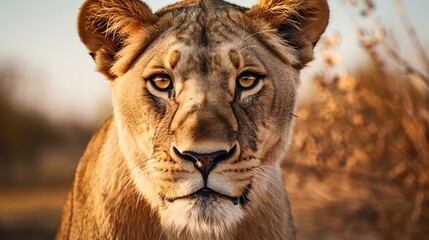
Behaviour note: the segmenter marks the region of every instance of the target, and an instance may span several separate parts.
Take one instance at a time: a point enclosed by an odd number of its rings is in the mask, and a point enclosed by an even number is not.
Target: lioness
[[[114,108],[114,114],[93,137],[78,166],[73,185],[64,208],[57,239],[274,239],[295,239],[294,226],[287,195],[283,183],[280,161],[285,155],[293,132],[295,103],[300,70],[312,59],[313,49],[327,25],[329,12],[326,0],[260,0],[255,7],[248,9],[219,0],[186,0],[152,13],[146,4],[138,0],[86,0],[80,11],[78,25],[80,37],[94,59],[98,70],[111,80],[112,99]]]

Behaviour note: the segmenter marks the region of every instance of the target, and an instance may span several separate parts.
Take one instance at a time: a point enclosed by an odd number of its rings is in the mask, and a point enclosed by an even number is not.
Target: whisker
[[[262,50],[262,48],[255,45],[251,45],[247,46],[238,50],[241,52],[249,48],[254,48]]]
[[[160,155],[158,154],[152,157],[140,162],[132,168],[130,169],[128,169],[127,174],[123,180],[122,178],[122,183],[119,183],[125,188],[129,188],[133,182],[133,179],[136,174],[136,170],[138,169],[140,171],[137,171],[137,174],[140,173],[144,172],[147,168],[149,166],[145,166],[143,169],[139,169],[140,168],[145,164],[147,164],[151,162],[149,161],[156,160],[156,157]],[[133,188],[130,188],[134,191],[139,192]]]
[[[293,116],[293,117],[298,118],[298,115],[292,112],[289,113]]]
[[[286,176],[288,175],[284,169],[279,166],[279,167],[272,166],[266,165],[261,165],[257,167],[264,168],[270,168],[276,170],[280,170],[282,174],[282,175]],[[264,160],[261,158],[256,158],[258,159],[262,161]]]
[[[268,176],[266,172],[259,168],[258,170],[261,170],[259,171],[262,175],[263,176],[259,175],[255,175],[255,177],[258,177],[269,182],[272,185],[276,186],[277,184],[274,183],[273,179]],[[273,197],[273,198],[277,200],[278,204],[281,205],[281,201],[280,200],[275,193],[271,191],[271,188],[267,188],[265,189],[260,189],[267,192]],[[268,177],[268,181],[267,179]]]
[[[242,44],[248,39],[251,37],[261,33],[270,32],[274,33],[277,31],[273,29],[265,29],[267,30],[262,30],[249,35],[238,43],[237,46],[238,47],[242,46],[240,45]]]

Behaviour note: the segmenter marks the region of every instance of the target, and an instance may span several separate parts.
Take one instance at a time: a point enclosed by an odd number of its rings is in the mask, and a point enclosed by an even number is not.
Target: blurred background
[[[331,11],[330,25],[316,49],[316,58],[302,74],[296,134],[290,151],[283,163],[285,181],[291,198],[299,239],[429,239],[429,14],[429,0],[329,0]],[[92,134],[111,113],[108,81],[95,71],[94,63],[77,36],[76,17],[82,1],[68,1],[48,0],[42,1],[16,0],[0,2],[0,239],[53,239],[67,191],[71,184],[76,165]],[[175,1],[148,1],[154,11]],[[250,7],[257,1],[229,1]]]

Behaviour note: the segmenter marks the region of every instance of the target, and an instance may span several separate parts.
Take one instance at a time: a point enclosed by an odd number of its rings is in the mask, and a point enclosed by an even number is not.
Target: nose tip
[[[193,162],[195,166],[201,173],[205,181],[207,181],[208,176],[211,171],[215,168],[218,163],[227,160],[233,156],[236,150],[236,145],[229,151],[222,150],[209,153],[200,153],[192,151],[188,151],[180,152],[178,149],[174,148],[176,155],[185,160]]]
[[[228,151],[218,151],[211,153],[198,153],[190,151],[185,151],[182,155],[188,156],[192,158],[195,164],[195,166],[202,174],[205,180],[207,179],[208,175],[224,155],[227,155]]]

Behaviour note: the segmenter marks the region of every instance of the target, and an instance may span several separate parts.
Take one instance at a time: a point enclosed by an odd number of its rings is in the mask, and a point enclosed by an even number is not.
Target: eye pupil
[[[163,91],[168,90],[172,88],[172,82],[171,77],[165,74],[159,74],[157,75],[156,75],[150,79],[154,87],[161,91]]]
[[[255,86],[259,79],[260,78],[256,75],[251,73],[244,73],[246,74],[242,74],[238,79],[238,86],[241,88],[245,89],[249,89]]]

